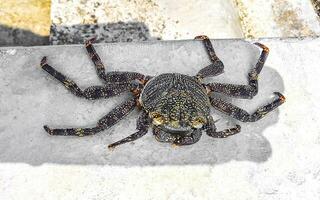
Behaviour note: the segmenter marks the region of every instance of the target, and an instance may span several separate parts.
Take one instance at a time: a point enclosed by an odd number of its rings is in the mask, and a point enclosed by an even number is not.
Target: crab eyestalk
[[[191,123],[191,125],[192,127],[197,129],[202,128],[202,127],[206,122],[206,120],[202,117],[196,117]]]
[[[162,124],[164,123],[164,119],[162,115],[161,117],[161,114],[156,112],[152,112],[154,113],[150,113],[150,119],[151,117],[153,121],[152,122],[153,124],[157,126]]]

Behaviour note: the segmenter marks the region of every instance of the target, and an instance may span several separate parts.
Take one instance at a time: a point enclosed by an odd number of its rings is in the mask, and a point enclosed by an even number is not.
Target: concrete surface
[[[273,91],[283,92],[287,98],[286,103],[260,121],[242,125],[242,132],[226,139],[212,139],[204,134],[200,141],[194,145],[177,148],[156,141],[149,130],[148,135],[132,143],[120,146],[113,151],[107,150],[107,145],[134,132],[138,111],[134,112],[112,128],[94,136],[80,138],[76,137],[55,137],[47,135],[42,127],[45,123],[53,127],[82,127],[91,126],[114,106],[125,99],[126,95],[93,102],[78,98],[69,93],[64,87],[39,68],[39,62],[42,56],[47,56],[50,64],[73,79],[82,87],[101,84],[83,46],[68,46],[0,48],[0,199],[193,199],[320,199],[320,161],[317,157],[320,147],[319,103],[320,97],[318,90],[319,66],[319,57],[320,39],[305,39],[260,40],[272,50],[259,79],[259,93],[253,100],[227,99],[251,112],[258,106],[271,101]],[[200,41],[174,41],[156,42],[136,43],[99,44],[96,48],[108,70],[129,70],[154,75],[166,72],[178,72],[193,75],[200,69],[210,63]],[[238,40],[214,40],[214,46],[218,55],[225,64],[225,74],[206,80],[233,83],[245,84],[248,71],[256,63],[259,53],[259,49],[247,42]],[[238,122],[212,109],[214,119],[221,119],[217,125],[221,129]]]

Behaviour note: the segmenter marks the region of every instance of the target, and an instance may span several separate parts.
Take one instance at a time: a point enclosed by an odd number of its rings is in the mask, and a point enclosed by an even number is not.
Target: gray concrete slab
[[[320,39],[285,39],[283,40],[260,40],[272,49],[269,58],[259,80],[259,94],[252,100],[244,100],[222,97],[251,112],[260,105],[267,103],[273,98],[272,92],[279,91],[286,95],[287,101],[284,105],[256,123],[241,124],[243,128],[241,133],[225,139],[213,139],[204,135],[196,145],[174,148],[168,144],[158,143],[153,137],[150,130],[148,135],[132,143],[120,146],[113,151],[107,150],[107,145],[134,132],[138,111],[131,114],[112,128],[94,136],[84,137],[51,137],[41,128],[45,123],[53,127],[83,127],[95,125],[96,121],[118,104],[126,99],[126,95],[92,102],[75,97],[60,84],[40,69],[39,62],[42,56],[48,56],[48,62],[57,69],[72,78],[83,88],[101,84],[83,46],[79,45],[68,46],[0,48],[0,184],[5,186],[0,188],[0,198],[19,199],[27,196],[31,199],[39,199],[48,195],[53,199],[83,199],[94,198],[99,199],[114,198],[119,199],[165,197],[169,199],[188,199],[196,197],[202,199],[220,198],[225,199],[266,199],[270,198],[275,199],[318,199],[320,195],[319,179],[320,161],[316,157],[320,149],[319,122],[319,97],[317,81],[320,71],[318,66]],[[97,44],[96,48],[106,66],[108,71],[125,70],[141,72],[145,74],[155,75],[166,72],[178,72],[191,75],[210,63],[203,47],[200,41],[158,41],[154,42],[137,43]],[[231,83],[246,84],[248,70],[256,63],[260,50],[246,41],[236,40],[213,40],[214,46],[218,55],[225,64],[225,74],[206,80]],[[221,119],[217,125],[220,129],[238,122],[212,109],[214,119]]]

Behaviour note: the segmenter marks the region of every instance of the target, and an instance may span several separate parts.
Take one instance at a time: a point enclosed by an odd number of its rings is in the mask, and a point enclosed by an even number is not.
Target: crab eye
[[[151,122],[155,125],[160,125],[164,123],[164,119],[159,113],[155,112],[151,113],[150,112],[150,117],[154,120]]]
[[[192,120],[191,124],[193,128],[199,129],[200,128],[206,123],[206,120],[202,117],[197,117],[193,120]]]
[[[175,120],[172,120],[174,121],[170,121],[172,122],[170,123],[172,127],[178,128],[180,125],[179,126],[179,121]]]
[[[160,116],[156,118],[153,118],[153,122],[151,122],[155,125],[159,125],[163,124],[164,120],[162,119],[164,118]]]

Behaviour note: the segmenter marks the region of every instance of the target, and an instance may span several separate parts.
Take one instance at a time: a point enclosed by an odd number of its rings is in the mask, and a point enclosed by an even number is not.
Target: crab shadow
[[[90,127],[95,125],[98,119],[102,117],[116,105],[125,100],[125,95],[93,102],[75,97],[56,81],[37,67],[42,55],[50,55],[50,63],[58,70],[69,76],[82,87],[101,84],[83,47],[67,46],[58,46],[48,49],[38,47],[28,52],[26,57],[24,51],[15,51],[8,49],[0,50],[0,63],[2,72],[0,76],[1,84],[0,99],[1,103],[0,112],[0,121],[5,122],[0,124],[0,162],[20,162],[35,165],[40,165],[46,163],[90,165],[150,166],[159,165],[217,165],[232,161],[249,161],[259,163],[267,161],[272,154],[271,145],[267,139],[267,129],[277,123],[280,108],[273,111],[257,122],[251,123],[241,123],[213,109],[212,114],[215,119],[220,119],[217,124],[219,130],[239,124],[243,127],[239,134],[223,139],[209,137],[204,133],[199,142],[193,145],[174,148],[169,144],[157,142],[153,136],[151,129],[147,135],[136,141],[122,145],[112,151],[108,150],[107,145],[127,136],[135,131],[135,125],[139,114],[137,110],[132,113],[113,127],[96,135],[85,137],[56,137],[46,134],[42,127],[45,123],[53,127]],[[174,42],[157,42],[139,43],[138,55],[125,57],[121,56],[127,52],[133,52],[137,48],[135,44],[131,43],[97,45],[97,52],[105,51],[109,54],[100,53],[101,59],[108,64],[110,70],[130,70],[131,64],[137,62],[134,70],[148,74],[158,74],[170,71],[181,71],[187,74],[195,74],[199,69],[198,65],[205,66],[207,58],[201,42],[191,41],[176,41]],[[217,77],[210,78],[206,82],[247,83],[246,75],[257,60],[260,50],[245,42],[234,40],[218,40],[214,42],[218,55],[225,64],[225,73]],[[218,96],[250,112],[272,100],[274,91],[284,92],[284,86],[283,81],[277,70],[266,65],[261,73],[259,81],[259,92],[252,100],[236,99],[220,95]],[[169,64],[173,67],[169,69],[162,67]],[[72,62],[74,65],[65,65]]]

